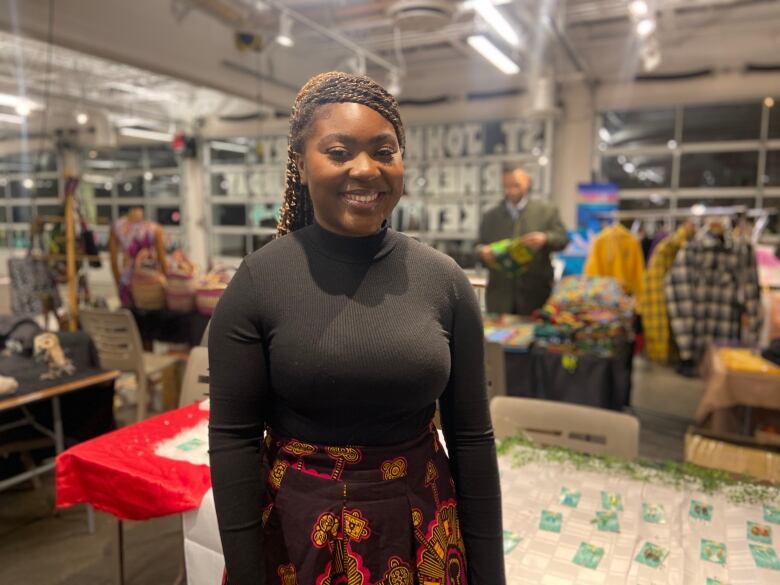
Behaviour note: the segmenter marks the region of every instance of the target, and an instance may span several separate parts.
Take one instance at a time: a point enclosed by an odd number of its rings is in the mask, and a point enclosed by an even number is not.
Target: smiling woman
[[[485,388],[481,318],[477,300],[463,271],[450,258],[388,227],[387,221],[403,192],[404,133],[395,99],[369,78],[330,72],[311,79],[299,93],[292,111],[285,196],[276,239],[245,259],[214,312],[209,339],[210,383],[210,453],[213,490],[230,585],[256,585],[262,583],[411,585],[421,583],[504,585],[500,494],[494,442]],[[432,420],[438,402],[449,455],[447,459]]]

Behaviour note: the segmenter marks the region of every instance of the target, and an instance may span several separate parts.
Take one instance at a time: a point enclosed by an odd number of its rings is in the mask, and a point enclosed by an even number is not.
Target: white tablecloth
[[[728,502],[725,495],[712,495],[632,480],[617,473],[585,471],[549,462],[530,463],[521,467],[513,467],[509,457],[499,457],[502,487],[507,581],[510,585],[523,584],[560,585],[574,583],[585,585],[639,584],[702,585],[767,585],[780,583],[780,564],[777,570],[759,568],[753,558],[749,545],[768,547],[777,553],[780,540],[780,525],[764,519],[765,508],[760,505],[738,505]],[[199,509],[183,515],[188,585],[219,585],[223,564],[212,495],[210,490]],[[587,568],[573,562],[583,542],[604,551],[596,568]],[[648,542],[668,553],[657,568],[635,560]],[[615,509],[618,532],[602,531],[595,522],[596,512],[607,513],[611,502]],[[769,529],[769,543],[748,539],[748,521]],[[663,507],[663,523],[646,522],[643,504]],[[548,518],[560,514],[560,533],[540,528],[543,511]],[[702,559],[702,549],[711,551],[715,560],[724,560],[724,564]],[[569,507],[562,502],[563,488],[575,495],[568,498]],[[693,517],[698,509],[701,517]]]

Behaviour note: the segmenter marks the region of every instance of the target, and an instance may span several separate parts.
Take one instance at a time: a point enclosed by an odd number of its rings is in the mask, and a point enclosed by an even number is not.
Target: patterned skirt
[[[268,479],[263,510],[265,564],[268,584],[294,585],[467,585],[465,550],[459,526],[456,497],[447,457],[439,441],[435,426],[431,424],[429,430],[415,440],[400,445],[377,447],[321,446],[272,435],[266,437],[264,472]],[[226,574],[222,585],[230,583]]]

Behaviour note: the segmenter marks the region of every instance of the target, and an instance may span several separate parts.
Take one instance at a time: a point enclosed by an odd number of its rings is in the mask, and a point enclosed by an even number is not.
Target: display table
[[[4,444],[11,441],[17,444],[43,445],[50,440],[56,453],[63,452],[67,435],[77,439],[87,436],[92,436],[113,428],[114,422],[112,412],[113,382],[119,375],[118,370],[104,371],[97,366],[97,355],[89,336],[81,332],[63,332],[58,335],[63,350],[77,368],[73,374],[52,380],[42,380],[40,376],[48,370],[47,366],[30,358],[16,355],[0,357],[0,375],[16,378],[19,385],[16,391],[0,398],[0,440]],[[23,473],[0,481],[0,490],[36,477],[53,469],[55,463],[45,463]],[[31,444],[31,434],[41,440]]]
[[[136,321],[141,338],[146,342],[154,340],[171,343],[182,343],[194,347],[199,345],[211,317],[203,315],[196,311],[185,313],[168,310],[146,310],[135,308],[130,309]]]
[[[527,397],[566,402],[616,410],[620,411],[629,402],[631,383],[631,372],[625,354],[609,357],[554,353],[541,348],[535,348],[529,352],[518,352],[510,349],[505,352],[507,394],[511,396]]]
[[[503,499],[505,557],[509,584],[581,584],[666,583],[675,585],[731,583],[770,584],[780,580],[780,560],[776,560],[780,534],[780,493],[777,488],[747,484],[712,485],[706,493],[697,477],[640,465],[534,448],[519,441],[509,441],[501,445],[499,461]],[[195,405],[139,423],[64,453],[58,461],[58,485],[67,490],[58,495],[58,506],[87,500],[122,517],[138,518],[184,511],[185,552],[189,585],[212,585],[220,580],[223,566],[214,505],[209,487],[207,466],[184,460],[202,461],[207,451],[204,407]],[[94,472],[107,473],[109,489],[98,489]],[[70,485],[84,477],[92,488],[84,489]]]
[[[705,382],[705,391],[695,415],[696,421],[699,426],[718,432],[741,432],[752,435],[752,422],[760,418],[765,422],[780,422],[780,377],[776,373],[740,371],[733,366],[728,367],[723,358],[735,350],[710,347],[702,363],[702,372]],[[746,408],[759,410],[748,411]]]

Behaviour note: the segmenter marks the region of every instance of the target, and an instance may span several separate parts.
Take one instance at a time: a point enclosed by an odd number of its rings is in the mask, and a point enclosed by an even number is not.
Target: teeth
[[[375,192],[369,195],[346,194],[346,198],[349,200],[359,202],[370,202],[374,201],[378,198],[379,194]]]

